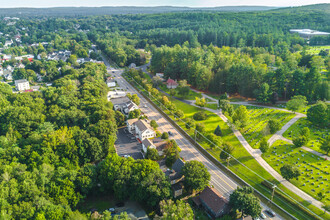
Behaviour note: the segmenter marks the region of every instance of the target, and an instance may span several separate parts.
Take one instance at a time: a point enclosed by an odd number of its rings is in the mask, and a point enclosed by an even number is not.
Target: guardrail
[[[182,135],[201,153],[206,157],[224,172],[231,178],[240,185],[243,186],[248,186],[253,188],[251,185],[242,179],[229,169],[223,164],[221,163],[212,155],[204,148],[197,142],[185,131],[170,117],[157,105],[146,95],[137,88],[131,81],[127,80],[126,81],[133,86],[136,90],[140,91],[140,94],[161,113],[163,117],[167,119],[180,133]],[[285,217],[285,219],[297,219],[297,218],[272,201],[256,189],[254,187],[254,190],[255,194],[259,197],[262,202],[266,203],[270,203],[272,204],[272,208],[283,217]],[[307,214],[311,216],[312,218],[316,218],[315,217],[310,215],[311,214],[304,212]]]

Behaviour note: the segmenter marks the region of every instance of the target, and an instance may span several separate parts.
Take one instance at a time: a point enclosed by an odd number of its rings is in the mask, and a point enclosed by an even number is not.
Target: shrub
[[[200,112],[196,112],[193,116],[194,120],[203,120],[207,119],[207,114],[203,111],[198,111]]]
[[[266,153],[269,149],[269,145],[266,139],[267,138],[263,138],[261,141],[259,147],[260,145],[259,149],[263,152],[261,153]]]
[[[271,119],[268,121],[268,125],[267,125],[269,128],[270,133],[272,134],[276,133],[279,129],[280,131],[281,126],[280,122],[277,120]]]
[[[168,132],[163,132],[161,136],[162,139],[168,139],[169,137],[169,136]]]

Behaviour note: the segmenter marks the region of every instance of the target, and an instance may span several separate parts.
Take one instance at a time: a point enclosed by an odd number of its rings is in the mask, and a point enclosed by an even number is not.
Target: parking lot
[[[141,152],[142,147],[140,143],[136,140],[136,138],[127,131],[126,128],[121,128],[120,130],[119,128],[117,135],[117,139],[115,143],[115,147],[118,155],[121,156],[129,155],[130,156],[135,159],[143,159],[143,155]]]

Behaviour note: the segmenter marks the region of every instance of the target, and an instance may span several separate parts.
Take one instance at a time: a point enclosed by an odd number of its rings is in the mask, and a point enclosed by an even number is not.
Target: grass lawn
[[[330,161],[327,161],[324,159],[294,146],[286,142],[282,141],[276,141],[272,146],[268,153],[262,155],[263,157],[276,171],[280,173],[280,169],[285,163],[292,164],[296,164],[300,171],[302,175],[297,179],[299,180],[293,179],[289,181],[312,196],[317,199],[317,193],[321,192],[325,194],[326,196],[322,202],[330,205],[330,173]]]
[[[300,113],[307,114],[307,110],[312,106],[310,105],[311,106],[306,106],[306,107],[301,109],[296,112]],[[287,109],[285,104],[276,104],[274,107],[286,109],[289,110]]]
[[[206,107],[212,109],[217,110],[218,108],[218,104],[212,103],[207,103]]]
[[[114,207],[116,203],[115,199],[111,196],[93,196],[86,198],[84,202],[79,205],[78,204],[78,209],[83,213],[90,213],[90,210],[93,209],[97,209],[98,212],[102,212],[109,208]]]
[[[246,166],[244,166],[233,160],[230,161],[230,169],[239,176],[261,192],[266,196],[269,197],[271,196],[271,191],[260,183],[264,180],[260,177],[261,176],[269,181],[277,184],[280,189],[310,209],[322,216],[323,213],[324,212],[308,204],[303,200],[284,187],[279,183],[256,161],[246,150],[241,144],[233,133],[231,129],[220,117],[213,113],[187,104],[177,100],[171,99],[172,102],[176,104],[177,108],[182,110],[185,114],[185,118],[193,116],[195,112],[200,111],[205,111],[208,115],[208,119],[199,122],[205,123],[206,133],[210,132],[214,132],[215,129],[219,124],[223,133],[223,140],[228,142],[235,147],[235,151],[231,154]],[[287,209],[290,213],[294,213],[294,215],[300,219],[306,219],[307,217],[304,213],[296,211],[298,210],[291,206],[281,198],[275,196],[274,201]],[[211,154],[220,161],[222,160],[219,157],[221,150],[218,148],[212,149],[206,141],[200,141],[201,145]],[[194,131],[186,129],[184,123],[176,119],[177,124],[183,128],[189,135],[194,136]],[[250,168],[251,170],[247,169],[246,167]],[[222,163],[226,164],[223,160]],[[258,177],[255,173],[257,173],[259,176]],[[252,169],[255,172],[251,172]]]
[[[268,120],[273,119],[280,121],[281,127],[283,126],[295,116],[295,114],[279,110],[260,107],[250,106],[246,106],[248,110],[250,118],[248,123],[246,127],[240,130],[243,135],[250,145],[254,148],[259,148],[259,144],[260,140],[264,137],[265,133],[264,130],[267,125]],[[266,132],[266,136],[265,136],[267,140],[273,135],[271,134],[267,134]],[[234,104],[235,108],[239,106]]]
[[[195,100],[195,97],[203,98],[202,97],[201,93],[198,93],[191,90],[189,90],[189,94],[185,96],[183,96],[179,94],[178,95],[178,91],[179,90],[175,89],[177,92],[175,96],[182,99],[189,100]],[[165,84],[163,84],[159,86],[163,91],[169,94],[170,88],[169,90]]]
[[[299,132],[302,128],[307,127],[310,129],[311,136],[310,137],[310,141],[305,145],[308,147],[314,150],[323,153],[325,152],[321,151],[319,147],[320,147],[321,143],[328,134],[329,134],[330,130],[325,128],[319,128],[315,126],[309,121],[305,118],[301,118],[295,123],[291,126],[289,128],[283,135],[285,137],[292,140],[294,136],[299,134]]]

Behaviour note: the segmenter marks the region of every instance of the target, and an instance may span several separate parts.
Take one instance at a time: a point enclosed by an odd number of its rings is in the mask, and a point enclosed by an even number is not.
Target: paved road
[[[140,109],[147,115],[150,120],[156,120],[157,124],[159,125],[158,130],[161,132],[166,132],[170,131],[174,134],[170,138],[174,138],[181,149],[180,155],[187,161],[192,160],[196,160],[202,162],[206,166],[209,171],[211,175],[211,180],[210,184],[214,186],[225,198],[229,199],[229,195],[237,188],[238,184],[234,181],[228,177],[216,166],[204,156],[195,148],[191,145],[189,141],[176,130],[152,105],[121,76],[122,71],[117,71],[113,74],[111,70],[111,72],[112,74],[116,76],[116,80],[119,86],[126,89],[127,88],[127,92],[133,94],[137,94],[140,98]],[[267,219],[284,219],[278,215],[276,217]],[[262,204],[263,208],[265,209],[269,208],[264,204]],[[105,60],[105,64],[109,67],[108,63]],[[109,74],[111,69],[108,68]]]

